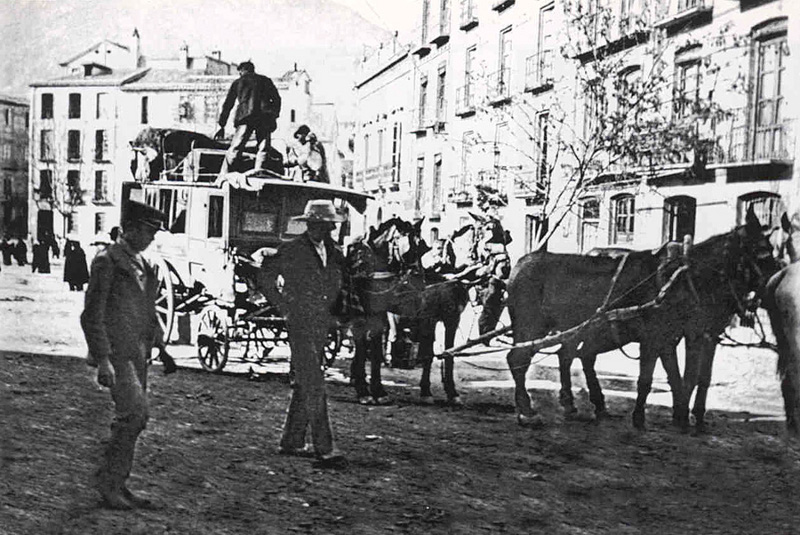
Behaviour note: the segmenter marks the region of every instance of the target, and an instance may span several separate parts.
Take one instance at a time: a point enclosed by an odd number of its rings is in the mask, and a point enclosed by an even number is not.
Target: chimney
[[[180,59],[182,60],[183,68],[188,70],[190,66],[189,49],[188,44],[184,42],[180,48]]]
[[[133,67],[136,69],[143,65],[143,59],[141,53],[141,48],[140,35],[137,28],[135,27],[132,35],[133,39]]]
[[[215,50],[211,52],[211,56],[215,59],[219,61],[221,61],[221,51],[219,50]]]

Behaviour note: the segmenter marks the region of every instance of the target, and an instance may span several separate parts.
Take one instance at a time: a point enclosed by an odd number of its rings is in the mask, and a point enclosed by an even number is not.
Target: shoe
[[[123,486],[122,489],[122,493],[123,497],[135,507],[141,509],[156,510],[161,508],[156,503],[149,499],[133,494],[127,487]]]
[[[339,469],[347,467],[348,463],[343,454],[337,452],[333,452],[328,454],[320,455],[314,463],[312,463],[312,467],[326,469]]]
[[[303,457],[312,457],[314,454],[312,448],[308,445],[298,448],[288,448],[280,447],[278,450],[278,454],[281,455]]]
[[[170,355],[165,352],[161,352],[159,357],[163,365],[163,371],[164,375],[175,373],[177,370],[177,366],[174,360]]]

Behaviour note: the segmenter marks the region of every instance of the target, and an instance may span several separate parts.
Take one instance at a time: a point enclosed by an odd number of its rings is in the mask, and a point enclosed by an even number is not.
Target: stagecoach
[[[244,360],[263,360],[274,346],[288,343],[285,323],[276,307],[266,301],[248,285],[263,259],[275,254],[280,244],[305,232],[305,224],[292,218],[302,213],[309,199],[331,199],[347,220],[339,230],[341,238],[348,234],[350,215],[364,212],[369,196],[347,188],[321,183],[293,181],[283,174],[278,155],[268,170],[252,171],[252,158],[245,154],[244,166],[223,176],[219,173],[226,149],[208,138],[183,131],[162,131],[159,136],[149,136],[147,140],[157,139],[152,156],[142,159],[146,153],[142,146],[134,146],[138,170],[136,182],[124,184],[123,195],[158,208],[166,214],[168,232],[159,233],[150,250],[160,267],[160,288],[157,309],[166,340],[172,339],[175,323],[186,325],[190,316],[196,315],[198,357],[203,368],[213,372],[222,370],[230,357],[232,345],[244,344],[243,355]],[[341,334],[332,331],[329,353],[335,355],[341,344]]]

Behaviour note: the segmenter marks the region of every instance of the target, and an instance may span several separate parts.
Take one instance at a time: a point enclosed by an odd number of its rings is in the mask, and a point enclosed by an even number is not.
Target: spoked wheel
[[[158,276],[158,291],[155,306],[156,306],[157,318],[162,329],[164,337],[163,341],[168,344],[174,322],[175,301],[172,271],[166,262],[159,263]]]
[[[198,351],[198,358],[204,370],[215,372],[220,372],[225,366],[228,359],[230,345],[227,333],[227,317],[224,311],[217,307],[207,307],[200,315],[199,321],[197,345]]]

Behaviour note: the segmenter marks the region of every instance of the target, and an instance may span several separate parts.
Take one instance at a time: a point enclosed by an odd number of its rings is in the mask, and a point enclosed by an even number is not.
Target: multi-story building
[[[27,232],[27,202],[28,180],[27,158],[29,117],[28,112],[28,105],[25,100],[9,96],[0,95],[0,236],[25,236]]]
[[[63,63],[67,75],[62,78],[32,84],[30,142],[33,149],[30,155],[31,194],[29,198],[29,225],[37,237],[51,232],[58,237],[73,234],[86,243],[102,237],[118,222],[122,183],[132,180],[130,143],[145,128],[173,128],[195,131],[212,137],[218,128],[217,119],[229,87],[236,77],[236,65],[222,60],[219,51],[207,56],[191,57],[187,46],[182,47],[177,57],[146,59],[139,54],[138,34],[134,34],[134,43],[129,47],[109,41],[103,41]],[[282,112],[273,135],[273,145],[283,153],[297,126],[310,121],[312,100],[309,74],[296,68],[273,80],[282,97]]]
[[[386,160],[379,160],[381,119],[402,108],[408,113],[399,143],[411,165],[400,166],[393,205],[405,207],[407,217],[424,217],[431,237],[449,234],[470,220],[469,211],[494,210],[515,238],[509,250],[514,258],[544,245],[553,251],[578,252],[604,246],[647,248],[690,234],[699,241],[742,222],[746,208],[753,206],[765,224],[775,224],[785,208],[800,209],[794,124],[800,110],[787,96],[786,74],[793,56],[788,54],[789,14],[785,2],[765,0],[584,0],[580,1],[420,0],[420,20],[406,53],[366,60],[358,87],[359,115],[354,176],[370,191],[377,191],[367,177],[381,176]]]

